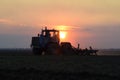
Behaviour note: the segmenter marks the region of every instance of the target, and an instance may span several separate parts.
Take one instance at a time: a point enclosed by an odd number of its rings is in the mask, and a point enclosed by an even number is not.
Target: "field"
[[[38,56],[40,55],[33,55],[31,51],[26,49],[15,50],[11,50],[1,49],[0,52],[0,80],[120,80],[120,50],[102,50],[97,54],[100,56],[80,56],[74,55],[64,56],[46,55]]]

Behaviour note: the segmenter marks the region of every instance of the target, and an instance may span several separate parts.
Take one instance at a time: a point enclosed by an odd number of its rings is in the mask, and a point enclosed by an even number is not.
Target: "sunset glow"
[[[0,0],[0,48],[29,48],[29,46],[31,42],[31,37],[41,32],[41,31],[45,26],[49,29],[53,29],[61,31],[60,32],[60,41],[63,42],[70,42],[76,46],[79,42],[81,46],[86,47],[94,45],[97,48],[120,48],[120,40],[119,36],[120,32],[120,9],[119,11],[120,5],[120,0],[35,0],[37,1],[31,0]]]
[[[65,40],[67,36],[67,32],[68,26],[62,25],[58,25],[60,26],[55,26],[56,29],[60,31],[60,39],[64,39]]]
[[[66,32],[62,32],[61,30],[60,34],[60,38],[63,39],[67,38],[66,37]]]
[[[68,26],[62,25],[58,25],[60,26],[55,26],[55,28],[61,31],[66,31],[68,28]]]

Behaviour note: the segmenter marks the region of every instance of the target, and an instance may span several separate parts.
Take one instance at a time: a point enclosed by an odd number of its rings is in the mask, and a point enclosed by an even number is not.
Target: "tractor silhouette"
[[[47,29],[47,27],[44,28],[46,29],[42,29],[41,34],[38,34],[38,36],[32,37],[31,46],[33,53],[39,55],[43,55],[41,54],[48,55],[73,55],[71,54],[80,55],[93,55],[94,52],[96,54],[94,55],[98,55],[96,53],[99,51],[97,50],[91,50],[93,49],[89,50],[83,49],[79,49],[79,45],[78,44],[78,48],[73,47],[70,42],[60,42],[60,32],[59,30],[51,29]]]

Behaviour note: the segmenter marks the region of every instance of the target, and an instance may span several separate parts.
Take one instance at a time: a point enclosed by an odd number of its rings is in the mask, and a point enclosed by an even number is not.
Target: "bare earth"
[[[31,51],[29,50],[0,50],[0,80],[120,80],[120,51],[101,51],[97,54],[99,54],[99,56],[80,56],[74,55],[64,56],[46,55],[41,56],[39,55],[33,55]],[[104,54],[115,54],[113,55],[102,55]]]

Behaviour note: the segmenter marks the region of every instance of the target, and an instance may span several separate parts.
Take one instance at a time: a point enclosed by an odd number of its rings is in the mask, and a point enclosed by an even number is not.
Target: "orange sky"
[[[7,43],[0,46],[1,48],[4,47],[29,47],[31,36],[35,35],[45,26],[49,26],[49,28],[56,28],[56,26],[65,25],[63,26],[68,26],[67,31],[66,41],[71,41],[76,47],[77,43],[81,43],[82,47],[86,47],[90,45],[92,45],[98,48],[120,48],[120,45],[118,44],[120,40],[117,36],[119,36],[120,28],[120,1],[118,0],[34,0],[7,0],[1,0],[0,3],[0,28],[1,26],[0,33],[1,39],[0,43],[4,43],[5,39],[9,39],[11,37],[11,41],[6,40]],[[20,36],[23,37],[23,41],[19,40],[21,43],[14,44],[14,40],[16,42],[17,41],[16,36]],[[27,46],[20,44],[24,43],[25,41]],[[12,39],[13,37],[14,39],[13,41]]]

